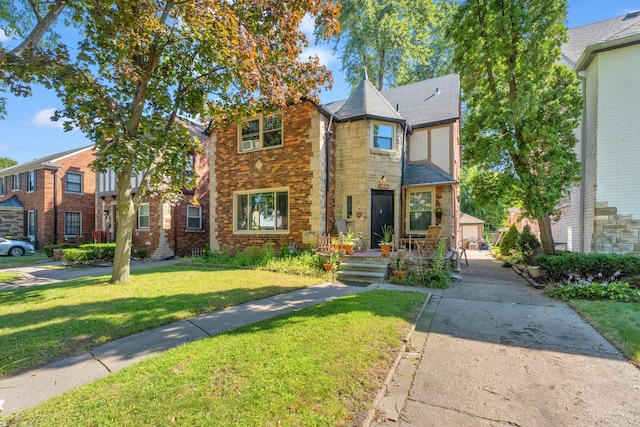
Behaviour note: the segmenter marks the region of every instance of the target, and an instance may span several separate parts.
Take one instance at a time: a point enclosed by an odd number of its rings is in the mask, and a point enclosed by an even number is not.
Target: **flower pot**
[[[354,245],[352,244],[345,244],[344,247],[345,252],[347,255],[351,255],[353,253]]]
[[[331,263],[324,263],[324,267],[325,271],[327,271],[328,272],[333,270],[333,264]]]
[[[380,246],[382,254],[383,257],[387,257],[390,256],[390,252],[391,246],[390,244],[380,244]]]
[[[528,269],[528,271],[532,278],[537,278],[541,277],[540,267],[538,266],[529,266]]]

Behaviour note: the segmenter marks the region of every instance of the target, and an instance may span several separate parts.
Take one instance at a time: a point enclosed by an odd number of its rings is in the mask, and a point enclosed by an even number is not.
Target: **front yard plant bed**
[[[61,357],[81,352],[106,342],[208,312],[318,284],[323,280],[317,278],[283,274],[257,270],[216,269],[195,267],[165,266],[131,271],[131,284],[110,284],[108,276],[93,277],[73,280],[56,284],[0,292],[0,375],[42,365]]]
[[[409,329],[426,296],[418,293],[375,290],[351,296],[251,325],[225,334],[184,345],[58,397],[8,420],[10,426],[60,426],[64,425],[123,426],[171,425],[182,426],[357,426],[361,425],[394,360]]]

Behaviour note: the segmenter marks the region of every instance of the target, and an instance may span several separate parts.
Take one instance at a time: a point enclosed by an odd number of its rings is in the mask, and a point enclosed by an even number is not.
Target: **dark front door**
[[[382,226],[387,225],[394,226],[394,191],[388,190],[372,190],[371,217],[371,249],[380,247],[378,243],[382,238]]]

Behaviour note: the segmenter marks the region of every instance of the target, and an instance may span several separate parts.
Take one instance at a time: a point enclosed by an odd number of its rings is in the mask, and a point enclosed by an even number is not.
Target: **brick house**
[[[246,119],[240,124],[213,130],[211,156],[211,248],[226,247],[232,249],[272,243],[276,250],[293,243],[298,247],[314,247],[320,235],[335,234],[337,220],[345,221],[349,229],[361,233],[367,247],[375,248],[382,225],[393,225],[397,235],[424,235],[429,225],[439,223],[444,226],[451,245],[457,244],[459,192],[460,130],[459,79],[456,74],[379,92],[369,81],[366,74],[349,99],[325,105],[302,101],[274,114],[262,114]],[[443,207],[444,213],[441,219],[435,218],[435,206]]]
[[[640,156],[640,122],[637,118],[640,114],[640,33],[640,10],[618,17],[575,28],[569,30],[569,41],[562,46],[563,59],[567,66],[576,72],[582,84],[582,94],[585,102],[581,123],[576,131],[579,141],[577,153],[582,165],[582,181],[558,207],[561,213],[560,219],[553,227],[554,239],[571,251],[615,253],[640,253],[640,170],[637,166]]]
[[[133,248],[146,248],[151,259],[163,259],[175,256],[190,256],[201,251],[209,241],[209,213],[210,205],[209,178],[209,138],[205,133],[205,127],[183,119],[179,119],[184,126],[188,128],[192,136],[199,138],[204,147],[205,155],[193,155],[192,170],[186,173],[196,173],[198,177],[196,187],[192,190],[184,189],[178,203],[164,202],[157,197],[149,197],[142,201],[138,210],[136,223],[132,236]],[[97,213],[96,232],[97,240],[114,241],[116,236],[117,190],[115,173],[110,170],[106,172],[97,174],[97,190],[96,195]],[[141,179],[141,174],[133,174],[132,179],[134,194]]]
[[[79,242],[92,241],[92,234],[95,224],[95,174],[88,166],[94,159],[92,145],[48,156],[0,170],[0,210],[4,223],[6,218],[12,218],[12,225],[2,230],[3,235],[10,234],[30,237],[37,247],[64,242]]]

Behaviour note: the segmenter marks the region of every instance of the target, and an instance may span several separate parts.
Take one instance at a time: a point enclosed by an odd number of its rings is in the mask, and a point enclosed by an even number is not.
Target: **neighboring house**
[[[209,138],[206,134],[204,126],[180,119],[183,125],[188,128],[192,136],[198,137],[203,144],[205,152],[202,156],[194,154],[192,168],[186,173],[196,173],[198,177],[196,187],[192,190],[184,189],[179,203],[164,202],[157,197],[148,197],[142,201],[138,209],[136,221],[132,236],[132,244],[134,248],[146,249],[151,259],[163,259],[175,256],[190,256],[200,254],[209,240],[209,178]],[[106,172],[97,174],[97,225],[95,234],[98,241],[115,241],[117,225],[116,221],[117,205],[117,182],[115,173],[110,170]],[[142,176],[134,172],[131,178],[134,194]]]
[[[29,236],[38,248],[46,245],[65,242],[90,242],[95,225],[95,174],[88,166],[94,159],[92,145],[82,148],[66,151],[0,170],[0,212],[4,218],[0,224],[5,224],[5,215],[10,215],[11,225],[7,226],[8,235]]]
[[[554,240],[564,244],[569,251],[619,253],[640,253],[640,169],[637,165],[640,160],[640,71],[640,10],[618,17],[575,28],[569,30],[569,41],[562,46],[563,60],[578,76],[582,84],[582,92],[585,103],[581,124],[576,133],[579,139],[577,152],[582,164],[582,181],[558,207],[561,213],[560,220],[553,225]]]
[[[271,243],[279,250],[283,245],[315,246],[319,236],[334,235],[336,220],[345,220],[348,229],[361,234],[367,247],[376,248],[382,225],[394,225],[396,237],[425,235],[429,225],[444,225],[450,246],[457,244],[460,158],[460,88],[458,75],[442,77],[379,92],[369,81],[366,75],[348,99],[325,106],[303,101],[274,114],[248,118],[241,124],[215,130],[215,140],[212,144],[212,212],[211,248],[227,247],[232,249]],[[434,210],[438,205],[445,211],[441,219],[436,218]]]
[[[480,219],[467,214],[461,212],[460,217],[461,239],[463,247],[468,248],[469,243],[476,243],[483,238],[484,221]]]

